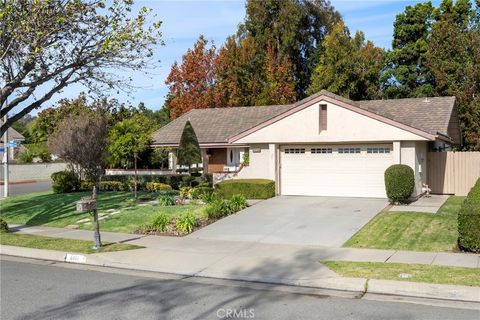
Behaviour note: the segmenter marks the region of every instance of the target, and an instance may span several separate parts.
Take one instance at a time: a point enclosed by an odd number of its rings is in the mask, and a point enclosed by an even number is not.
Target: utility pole
[[[4,196],[6,199],[9,195],[9,170],[8,163],[9,153],[8,130],[9,129],[7,129],[4,134],[3,138],[4,144]],[[4,120],[4,125],[7,121],[7,116],[5,113]]]
[[[134,162],[135,178],[134,189],[135,199],[137,199],[137,195],[138,181],[137,162],[138,152],[136,151],[134,151]]]

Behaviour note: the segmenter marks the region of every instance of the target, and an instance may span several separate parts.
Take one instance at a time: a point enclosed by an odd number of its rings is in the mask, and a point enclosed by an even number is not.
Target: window
[[[390,148],[377,147],[373,147],[371,148],[367,148],[367,153],[372,154],[382,153],[383,155],[384,153],[386,154],[390,153]]]
[[[328,154],[332,153],[332,148],[312,148],[311,151],[312,154]]]
[[[304,154],[305,152],[305,148],[289,148],[285,149],[285,154]]]
[[[357,154],[361,153],[361,148],[339,148],[338,151],[339,154]]]
[[[320,105],[319,118],[319,131],[326,130],[327,130],[327,105]]]

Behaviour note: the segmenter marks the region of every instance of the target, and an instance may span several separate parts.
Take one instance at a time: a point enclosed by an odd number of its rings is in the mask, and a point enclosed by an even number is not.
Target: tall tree
[[[42,143],[47,141],[49,137],[68,116],[77,115],[84,112],[88,112],[90,108],[87,104],[87,100],[86,95],[80,94],[76,99],[63,99],[59,101],[55,107],[50,107],[41,111],[33,121],[29,127],[29,132],[32,142],[37,143]]]
[[[216,48],[214,44],[208,47],[208,41],[201,35],[195,44],[193,49],[189,49],[183,56],[181,65],[175,62],[167,78],[166,83],[169,87],[169,91],[166,102],[172,118],[173,119],[190,110],[196,108],[202,108],[215,107],[218,103],[214,88],[216,76],[215,68]]]
[[[266,59],[263,69],[264,75],[265,77],[262,91],[256,100],[256,104],[261,105],[286,104],[294,102],[296,95],[293,77],[292,66],[287,55],[281,53],[276,50],[272,44],[268,44]]]
[[[426,56],[428,51],[428,39],[430,32],[432,21],[433,7],[430,1],[423,3],[419,3],[413,6],[407,6],[404,12],[397,15],[394,24],[394,28],[392,45],[392,49],[387,56],[387,70],[383,77],[384,92],[387,97],[396,98],[430,96],[434,95],[434,80],[430,71],[425,65]]]
[[[254,39],[250,36],[243,39],[233,36],[227,38],[226,42],[220,49],[215,62],[217,78],[216,90],[222,103],[222,106],[234,107],[241,106],[251,106],[256,104],[256,99],[262,90],[263,74],[264,57],[260,54]]]
[[[104,173],[106,164],[107,154],[107,136],[108,134],[107,123],[102,112],[84,112],[77,115],[71,115],[64,119],[55,133],[49,137],[48,142],[50,152],[59,156],[73,167],[78,168],[81,172],[81,176],[93,182],[92,199],[96,201],[98,188],[100,180]],[[93,210],[94,228],[94,248],[97,249],[102,246],[100,234],[98,214],[97,209]]]
[[[371,41],[365,41],[363,32],[357,32],[353,38],[351,38],[348,28],[341,22],[334,27],[332,31],[325,39],[323,44],[324,50],[320,55],[318,64],[312,76],[312,81],[308,91],[313,94],[323,89],[354,100],[371,99],[379,98],[381,96],[380,83],[380,78],[384,60],[384,50],[375,46]]]
[[[114,88],[127,90],[131,88],[128,78],[118,76],[118,70],[134,71],[141,70],[152,64],[151,58],[155,44],[160,43],[160,22],[148,23],[149,9],[143,8],[132,17],[132,0],[113,0],[107,9],[104,1],[92,0],[79,1],[71,0],[32,1],[27,0],[3,0],[0,5],[0,26],[2,33],[0,44],[0,118],[8,113],[10,117],[0,128],[0,136],[16,121],[33,110],[39,108],[55,94],[70,85],[80,83],[93,92],[101,93],[105,89]]]
[[[189,173],[191,170],[191,166],[202,162],[201,152],[198,140],[196,134],[190,121],[187,121],[183,130],[179,145],[177,152],[177,161],[178,165],[183,165],[189,167]]]
[[[152,118],[150,118],[142,114],[137,114],[115,124],[114,124],[109,131],[108,158],[109,165],[112,167],[127,167],[131,164],[135,152],[142,153],[146,151],[151,142],[151,133],[158,129],[159,127]]]
[[[472,8],[471,2],[467,0],[458,0],[454,3],[450,0],[444,0],[434,12],[435,21],[432,27],[431,36],[429,40],[429,50],[427,56],[426,66],[431,70],[436,82],[436,94],[441,96],[450,95],[456,96],[465,142],[469,147],[480,151],[480,30],[479,15],[480,1],[477,1],[476,10]]]
[[[273,44],[282,54],[286,54],[292,63],[297,94],[299,98],[304,97],[310,82],[310,78],[316,63],[314,56],[325,37],[331,30],[333,26],[341,20],[340,14],[333,8],[328,0],[268,0],[262,1],[248,0],[246,4],[246,14],[245,21],[238,29],[242,37],[249,36],[253,37],[259,49],[265,52],[269,44]]]

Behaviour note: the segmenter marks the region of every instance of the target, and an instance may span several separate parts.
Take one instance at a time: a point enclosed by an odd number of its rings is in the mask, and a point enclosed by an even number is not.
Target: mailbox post
[[[76,211],[80,213],[87,212],[91,212],[94,217],[94,221],[97,208],[97,203],[96,199],[91,198],[87,197],[88,198],[83,198],[80,200],[76,202]],[[94,244],[93,249],[98,249],[101,247],[101,243],[99,233],[97,238],[97,234],[94,234]]]

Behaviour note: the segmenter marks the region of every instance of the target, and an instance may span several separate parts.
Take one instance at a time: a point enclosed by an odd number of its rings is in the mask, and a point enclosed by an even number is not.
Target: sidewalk
[[[366,279],[341,277],[320,263],[324,260],[332,260],[411,263],[479,268],[480,256],[472,254],[415,252],[388,250],[336,248],[313,246],[301,246],[195,239],[185,237],[164,237],[102,232],[102,241],[123,242],[144,246],[144,249],[93,254],[87,255],[87,264],[195,276],[260,282],[350,291],[366,293]],[[368,292],[396,294],[424,297],[480,302],[480,288],[448,285],[439,285],[381,280],[369,280]],[[92,231],[42,227],[11,227],[18,232],[64,238],[92,240]],[[2,254],[13,255],[51,260],[64,261],[64,252],[42,250],[5,246],[0,249]]]

